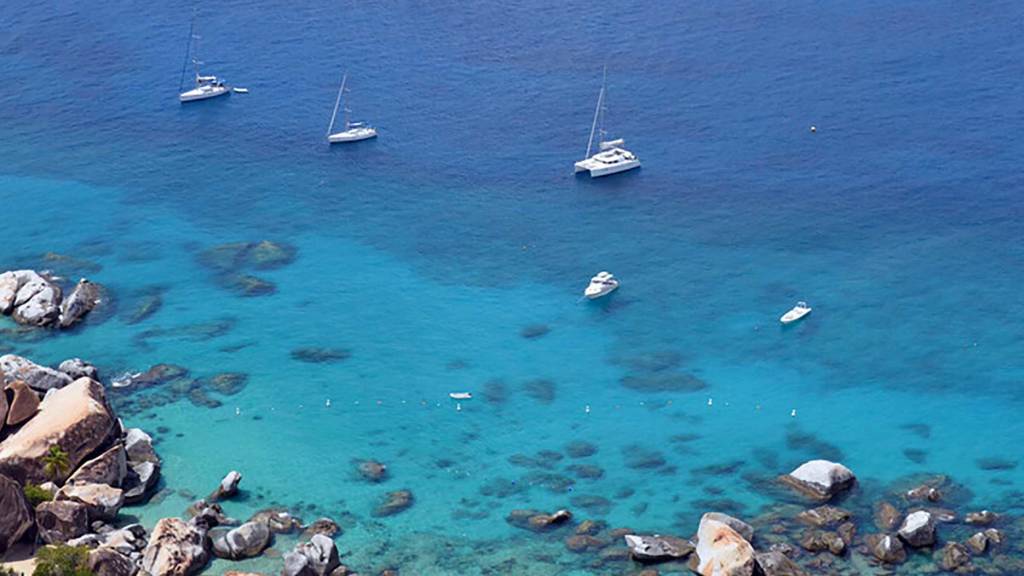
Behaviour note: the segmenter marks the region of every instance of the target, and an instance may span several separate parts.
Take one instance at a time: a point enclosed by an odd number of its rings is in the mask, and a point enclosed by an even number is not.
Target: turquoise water
[[[249,374],[248,387],[211,410],[184,401],[125,414],[126,423],[155,433],[170,493],[131,512],[147,523],[180,512],[233,468],[243,471],[247,497],[226,507],[238,518],[274,503],[345,520],[339,546],[361,571],[398,565],[414,573],[481,573],[519,557],[514,573],[595,573],[557,542],[512,528],[503,519],[512,508],[561,508],[635,529],[690,534],[703,511],[719,507],[749,518],[773,500],[762,482],[812,457],[838,457],[858,474],[867,493],[918,472],[944,472],[972,490],[970,505],[1019,512],[1020,470],[983,470],[978,459],[1021,460],[1021,284],[1020,63],[1021,38],[1011,27],[1019,5],[935,8],[930,4],[834,6],[635,6],[612,25],[569,6],[364,8],[228,5],[201,9],[208,66],[253,93],[187,107],[173,101],[189,9],[163,5],[141,23],[130,5],[46,14],[17,1],[0,59],[20,89],[0,95],[0,187],[10,215],[3,237],[6,267],[33,265],[48,250],[98,263],[87,275],[113,290],[118,310],[69,334],[28,341],[3,333],[0,344],[44,363],[79,355],[99,365],[107,377],[161,362],[181,363],[199,378],[230,370]],[[569,165],[583,149],[602,61],[610,60],[612,121],[646,163],[640,172],[595,182],[571,176]],[[246,298],[225,289],[197,256],[219,243],[266,239],[293,244],[299,257],[287,267],[253,273],[277,286],[272,295]],[[380,140],[331,150],[319,141],[343,65],[353,74],[353,107],[381,128]],[[707,388],[689,392],[644,392],[622,386],[622,378],[650,373],[699,377]],[[530,468],[512,463],[577,439],[597,445],[596,455]],[[590,274],[613,270],[624,286],[604,303],[578,301]],[[370,514],[383,492],[412,489],[416,504],[400,515],[376,519]],[[138,325],[124,321],[138,292],[161,289],[161,310]],[[291,350],[313,346],[349,350],[350,358],[329,365],[297,362]],[[384,461],[391,478],[378,485],[354,477],[353,459]],[[802,324],[781,329],[776,318],[800,298],[816,308]],[[599,465],[599,479],[578,478],[569,465]],[[477,394],[459,409],[446,395],[455,389]],[[537,339],[520,335],[535,324],[551,330]],[[648,467],[636,467],[637,445],[649,452]],[[497,18],[517,34],[482,25]],[[906,457],[906,448],[926,452],[921,462]]]

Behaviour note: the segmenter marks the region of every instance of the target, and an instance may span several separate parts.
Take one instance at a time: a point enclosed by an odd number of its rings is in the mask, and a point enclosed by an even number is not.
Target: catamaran
[[[350,110],[348,106],[346,94],[347,74],[344,74],[338,93],[335,105],[327,133],[327,139],[329,143],[346,143],[359,141],[377,137],[376,129],[361,122],[350,122]],[[332,133],[339,108],[342,104],[344,99],[344,130],[334,133]]]
[[[200,37],[195,30],[196,18],[194,15],[190,29],[189,40],[179,88],[179,99],[181,103],[207,99],[229,94],[231,90],[221,79],[213,75],[201,75],[200,70],[201,62],[198,58],[198,45]],[[195,86],[188,90],[184,90],[187,67],[190,59],[193,65]]]
[[[636,155],[624,148],[624,139],[607,140],[607,133],[604,125],[607,108],[606,101],[606,68],[602,83],[591,129],[585,158],[575,163],[575,173],[588,172],[592,178],[609,175],[634,169],[640,167],[640,162]],[[598,152],[592,155],[595,132],[598,136]]]

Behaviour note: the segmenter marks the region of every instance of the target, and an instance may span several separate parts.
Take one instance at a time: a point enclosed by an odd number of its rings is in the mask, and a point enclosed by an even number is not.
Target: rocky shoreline
[[[230,517],[221,504],[238,496],[242,474],[231,470],[207,497],[196,501],[179,517],[161,518],[150,531],[119,511],[126,506],[145,504],[159,489],[161,460],[147,431],[123,426],[110,400],[125,392],[102,385],[98,369],[82,359],[68,359],[54,369],[11,354],[0,357],[4,388],[0,398],[0,511],[0,555],[17,544],[85,547],[90,571],[103,576],[167,575],[182,576],[204,572],[215,558],[233,562],[256,558],[278,563],[284,576],[343,576],[358,573],[344,564],[335,540],[343,531],[336,521],[324,516],[307,525],[288,508],[265,508],[243,522]],[[989,575],[1024,574],[1024,521],[1007,514],[963,507],[965,488],[942,476],[923,477],[904,488],[866,495],[851,469],[829,460],[810,460],[765,486],[777,502],[749,519],[712,509],[701,516],[692,535],[655,533],[613,526],[585,514],[601,507],[579,496],[569,497],[570,507],[549,512],[526,509],[509,510],[505,521],[543,545],[558,545],[565,557],[550,567],[583,569],[595,574],[746,576],[969,573]],[[244,375],[219,375],[200,385],[181,367],[158,365],[121,383],[132,391],[152,387],[180,388],[178,395],[191,398],[203,386],[213,386],[222,393],[238,392],[245,383]],[[401,489],[384,493],[371,514],[375,521],[384,521],[416,505],[413,491]],[[374,485],[392,477],[388,466],[376,460],[352,460],[354,477]],[[361,574],[397,575],[409,557],[396,552],[382,556]],[[565,448],[575,458],[593,454],[597,447],[577,440]],[[289,535],[299,541],[283,555],[272,547],[277,537]],[[538,573],[523,560],[497,573]]]

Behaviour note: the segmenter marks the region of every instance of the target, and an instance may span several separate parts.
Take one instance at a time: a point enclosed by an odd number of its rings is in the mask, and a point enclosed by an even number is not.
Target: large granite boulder
[[[66,500],[80,503],[84,505],[87,511],[90,522],[113,520],[124,503],[123,490],[104,484],[91,483],[77,484],[69,483],[59,490],[54,499],[58,501]]]
[[[68,483],[93,483],[104,484],[115,487],[120,487],[127,474],[127,461],[125,447],[119,442],[97,457],[83,463],[68,479]]]
[[[152,462],[133,462],[128,464],[128,472],[122,485],[124,491],[125,503],[131,505],[141,503],[147,500],[153,489],[158,485],[160,474],[160,466]]]
[[[220,531],[215,534],[211,533],[211,537],[214,554],[219,557],[234,560],[258,556],[270,544],[271,534],[267,524],[258,522],[247,522],[233,529]]]
[[[58,445],[66,453],[70,467],[66,474],[51,479],[60,483],[87,458],[101,447],[108,445],[119,434],[119,425],[107,403],[103,387],[99,382],[86,378],[82,378],[69,385],[50,394],[40,405],[38,414],[30,420],[14,434],[0,442],[0,472],[8,474],[22,481],[39,483],[48,480],[44,472],[44,459],[52,445]]]
[[[89,551],[88,562],[88,569],[96,576],[135,576],[139,570],[138,566],[134,560],[117,550],[104,546]]]
[[[99,380],[98,369],[90,363],[86,362],[79,358],[72,358],[63,361],[58,367],[58,371],[66,374],[74,380],[83,377],[91,378],[95,380]]]
[[[878,560],[884,563],[891,564],[897,564],[906,561],[907,557],[906,551],[900,539],[894,536],[886,534],[870,534],[865,539],[868,548],[872,555]]]
[[[898,533],[901,539],[909,545],[916,548],[930,546],[935,543],[935,520],[932,514],[925,510],[917,510],[907,515],[899,529]]]
[[[160,463],[160,459],[154,450],[152,438],[149,434],[138,428],[129,428],[125,432],[123,441],[127,456],[128,461],[132,463],[141,462],[149,462]]]
[[[89,532],[89,521],[86,507],[81,503],[70,501],[44,501],[37,505],[35,512],[36,523],[40,537],[46,544],[62,544],[68,541],[82,536]]]
[[[336,568],[340,567],[340,562],[337,549],[333,540],[321,534],[317,534],[308,542],[297,545],[293,550],[284,555],[285,568],[282,572],[282,576],[328,576]]]
[[[24,274],[18,275],[24,271],[7,271],[0,274],[0,314],[10,314],[13,310],[15,299],[18,291],[21,286],[21,280]]]
[[[753,576],[756,566],[753,549],[749,542],[726,523],[710,518],[705,514],[701,519],[697,535],[696,558],[695,566],[696,572],[702,576]]]
[[[686,539],[671,536],[627,534],[623,536],[632,558],[638,562],[647,563],[653,563],[683,559],[694,551],[694,545]]]
[[[16,381],[22,381],[31,388],[42,393],[54,388],[61,388],[73,382],[73,378],[63,372],[39,365],[23,357],[12,354],[0,356],[0,368],[5,384],[10,384]]]
[[[0,557],[16,542],[20,540],[33,526],[33,513],[19,483],[0,473],[0,526]]]
[[[34,326],[46,326],[56,322],[60,314],[60,305],[62,297],[62,292],[59,286],[34,271],[28,270],[13,271],[19,285],[13,302],[12,317],[19,324]]]
[[[823,460],[812,460],[805,463],[781,478],[782,481],[804,495],[819,501],[826,501],[852,487],[857,482],[853,472],[841,464]]]
[[[9,405],[7,398],[7,393],[4,387],[0,386],[0,433],[2,433],[6,421]]]
[[[760,568],[762,576],[807,576],[807,573],[800,568],[795,562],[781,552],[777,551],[769,551],[771,552],[757,553],[755,556],[755,561]]]
[[[187,576],[199,572],[206,564],[209,556],[205,546],[206,532],[178,518],[163,518],[157,522],[142,557],[140,568],[146,573],[152,576]]]
[[[102,287],[83,277],[75,287],[67,298],[61,303],[58,321],[61,328],[67,328],[78,322],[101,302]]]
[[[40,400],[38,394],[21,381],[14,381],[6,386],[5,389],[10,391],[11,397],[7,410],[6,417],[4,423],[8,426],[14,426],[22,424],[34,416],[37,412],[40,404]],[[6,398],[6,394],[0,393],[2,395]]]

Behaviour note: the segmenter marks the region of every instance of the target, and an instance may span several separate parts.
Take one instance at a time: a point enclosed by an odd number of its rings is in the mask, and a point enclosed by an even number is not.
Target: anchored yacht
[[[805,301],[800,301],[793,308],[788,311],[779,319],[782,324],[789,324],[800,320],[812,311],[812,309]]]
[[[186,59],[182,71],[182,76],[179,88],[179,100],[183,103],[192,101],[203,100],[229,94],[231,90],[223,80],[213,75],[201,75],[200,70],[201,62],[198,58],[198,48],[200,36],[196,32],[195,27],[196,19],[194,16],[190,29],[189,42],[186,54]],[[195,87],[184,91],[186,72],[189,60],[192,62],[194,74]]]
[[[624,139],[606,140],[605,117],[607,109],[606,100],[606,69],[593,120],[585,158],[575,163],[575,173],[588,172],[592,178],[604,176],[639,168],[641,164],[637,156],[626,149]],[[598,152],[592,155],[595,133],[598,137]]]
[[[584,292],[585,297],[592,300],[602,297],[616,290],[619,286],[619,281],[610,273],[606,271],[602,271],[593,277]]]
[[[338,92],[334,109],[327,133],[327,139],[329,143],[343,143],[359,141],[377,137],[376,129],[361,122],[351,122],[349,117],[350,111],[345,94],[348,90],[346,88],[347,78],[347,74],[343,76],[341,85]],[[334,133],[332,133],[339,108],[342,104],[344,99],[344,130]]]

